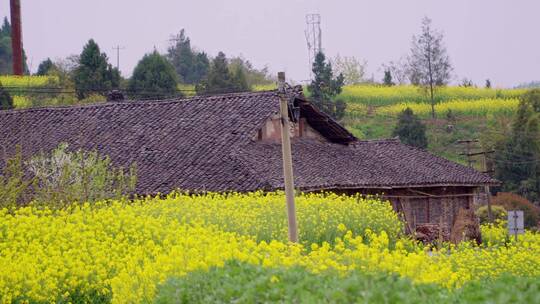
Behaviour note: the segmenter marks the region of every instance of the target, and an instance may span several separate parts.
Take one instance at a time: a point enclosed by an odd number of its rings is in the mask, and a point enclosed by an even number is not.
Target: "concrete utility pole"
[[[288,100],[286,92],[285,76],[285,72],[278,72],[278,92],[280,99],[281,127],[282,150],[283,166],[285,189],[287,208],[288,222],[289,242],[298,242],[298,237],[294,196],[294,185],[291,148],[290,135],[289,117]]]
[[[116,65],[118,72],[119,70],[119,62],[120,54],[120,50],[124,50],[126,48],[124,47],[120,47],[119,45],[115,47],[112,48],[115,50],[116,50],[117,56],[117,65]]]
[[[10,0],[11,27],[12,56],[13,62],[13,74],[21,76],[23,75],[23,56],[22,49],[23,51],[22,40],[21,15],[20,0]]]

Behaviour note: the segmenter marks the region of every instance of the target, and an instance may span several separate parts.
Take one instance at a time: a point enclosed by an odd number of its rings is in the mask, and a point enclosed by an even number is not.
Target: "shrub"
[[[507,213],[504,207],[497,205],[493,205],[491,209],[492,209],[493,221],[499,220],[503,220],[503,221],[507,219]],[[479,218],[481,224],[489,222],[488,214],[488,210],[487,206],[482,206],[476,210],[476,214]]]
[[[144,55],[135,68],[128,85],[128,93],[132,99],[159,99],[175,97],[181,97],[180,93],[177,89],[177,85],[178,81],[176,73],[173,66],[162,56],[157,51]]]
[[[111,89],[118,87],[120,80],[120,75],[118,70],[112,67],[112,65],[108,62],[108,58],[106,54],[101,52],[100,48],[94,40],[90,39],[83,49],[77,61],[77,66],[73,72],[73,79],[77,96],[79,99],[83,99],[94,93],[98,94],[102,94]]]
[[[24,179],[24,174],[22,156],[20,147],[17,147],[15,156],[5,161],[5,165],[3,173],[0,176],[0,209],[5,208],[12,208],[16,206],[18,202],[22,199],[30,183]]]
[[[512,210],[520,210],[524,211],[524,223],[526,228],[530,228],[538,226],[540,219],[540,208],[535,205],[525,198],[519,195],[512,193],[505,192],[501,192],[496,195],[493,199],[493,205],[499,205],[505,208],[507,211]]]
[[[99,155],[97,151],[88,152],[81,150],[73,152],[68,151],[68,144],[62,143],[49,154],[40,154],[31,159],[28,163],[28,170],[34,175],[34,200],[38,203],[44,203],[50,206],[62,207],[65,203],[78,202],[93,202],[106,199],[118,198],[130,193],[135,189],[136,179],[136,168],[133,164],[127,173],[121,168],[114,168],[109,157]]]
[[[392,133],[392,136],[397,136],[403,143],[420,148],[425,149],[428,145],[428,141],[426,135],[426,127],[421,121],[414,113],[412,109],[407,108],[399,114],[398,121]]]
[[[13,107],[13,99],[10,95],[7,90],[4,89],[1,83],[0,84],[0,110],[5,110],[14,108]]]

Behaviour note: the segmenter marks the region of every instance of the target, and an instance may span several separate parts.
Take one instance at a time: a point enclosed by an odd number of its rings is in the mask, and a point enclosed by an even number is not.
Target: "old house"
[[[183,100],[120,102],[81,106],[41,108],[0,111],[0,158],[4,159],[15,152],[15,145],[21,145],[25,158],[39,152],[52,150],[62,142],[66,142],[73,148],[93,149],[110,156],[117,165],[127,166],[134,161],[138,167],[138,179],[137,192],[141,194],[167,193],[175,189],[198,191],[251,191],[259,189],[270,191],[283,188],[280,139],[279,98],[276,91],[267,91],[188,98]],[[335,120],[320,111],[303,96],[300,88],[290,91],[291,115],[298,115],[297,123],[291,128],[295,186],[302,191],[330,190],[345,193],[379,194],[390,200],[395,209],[402,212],[411,230],[424,223],[441,223],[451,228],[455,216],[460,208],[470,208],[475,191],[483,185],[497,183],[488,176],[472,169],[433,155],[425,151],[402,144],[396,139],[363,141],[356,138]]]

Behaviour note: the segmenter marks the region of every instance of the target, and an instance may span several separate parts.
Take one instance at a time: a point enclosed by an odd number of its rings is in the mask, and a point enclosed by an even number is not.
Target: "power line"
[[[118,44],[117,46],[112,48],[112,49],[116,50],[117,56],[117,69],[119,72],[120,68],[119,70],[120,54],[120,50],[124,50],[127,48],[123,47],[120,47]]]

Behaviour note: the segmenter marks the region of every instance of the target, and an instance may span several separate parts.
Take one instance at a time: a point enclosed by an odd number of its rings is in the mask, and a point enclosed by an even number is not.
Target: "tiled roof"
[[[241,191],[281,188],[281,152],[279,144],[254,141],[258,130],[268,118],[279,111],[279,97],[275,91],[197,97],[181,100],[127,102],[82,106],[0,111],[0,159],[13,155],[16,145],[20,145],[26,158],[41,151],[50,151],[62,142],[67,142],[71,148],[96,149],[103,154],[109,155],[115,164],[126,167],[133,162],[137,162],[138,172],[137,192],[143,194],[160,192],[165,193],[177,188],[186,190]],[[475,185],[493,182],[489,177],[473,170],[394,141],[359,142],[341,126],[298,95],[297,104],[308,119],[318,123],[314,128],[335,143],[323,143],[311,140],[295,140],[293,146],[296,186],[306,189],[349,187],[392,186],[444,184]],[[343,144],[353,142],[354,146]]]
[[[295,186],[305,190],[328,189],[367,188],[388,188],[434,186],[472,186],[484,184],[493,184],[498,182],[488,176],[468,167],[437,157],[426,151],[405,145],[396,140],[358,141],[354,146],[350,146],[320,142],[307,139],[298,139],[293,141],[292,145],[295,181]],[[266,176],[266,180],[270,189],[283,187],[281,160],[281,147],[277,144],[257,142],[247,146],[244,161],[258,176]]]

